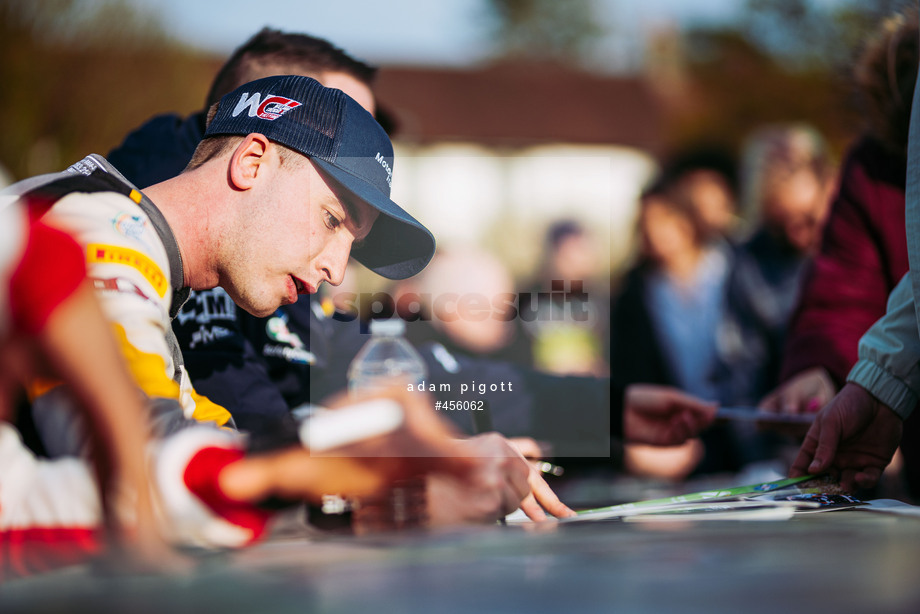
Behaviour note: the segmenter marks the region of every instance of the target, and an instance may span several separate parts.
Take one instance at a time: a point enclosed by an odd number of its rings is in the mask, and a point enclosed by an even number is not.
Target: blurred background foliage
[[[186,113],[202,107],[208,84],[224,58],[173,39],[154,11],[129,0],[1,0],[0,5],[0,162],[17,178],[58,169],[89,152],[106,153],[131,129],[155,114],[171,111]],[[699,139],[735,148],[752,127],[773,121],[798,120],[810,122],[825,133],[838,152],[862,128],[849,81],[851,61],[880,18],[906,3],[902,0],[744,0],[742,18],[726,23],[686,25],[680,30],[649,33],[639,70],[661,94],[667,113],[665,140],[671,148]],[[488,0],[480,25],[494,40],[493,59],[522,58],[572,63],[592,69],[604,68],[605,59],[596,52],[603,33],[593,0]]]
[[[127,131],[153,115],[167,111],[189,112],[203,105],[208,85],[223,59],[191,49],[169,36],[156,16],[124,0],[3,0],[0,4],[0,134],[0,162],[17,178],[58,170],[89,152],[104,153],[122,140]]]

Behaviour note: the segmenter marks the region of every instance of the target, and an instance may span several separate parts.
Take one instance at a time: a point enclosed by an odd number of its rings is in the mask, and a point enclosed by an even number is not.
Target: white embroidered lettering
[[[248,114],[250,117],[255,116],[260,105],[261,95],[257,92],[250,97],[248,91],[247,93],[243,93],[232,114],[232,117],[237,117],[242,111],[248,107]]]

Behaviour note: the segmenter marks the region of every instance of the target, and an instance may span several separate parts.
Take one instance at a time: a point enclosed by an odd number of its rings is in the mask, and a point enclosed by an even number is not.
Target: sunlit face
[[[659,197],[650,197],[643,205],[640,220],[640,230],[643,242],[643,248],[646,254],[652,261],[662,264],[666,264],[690,250],[695,248],[697,244],[693,225],[687,215],[679,211]]]
[[[734,210],[735,208],[733,196],[724,178],[716,172],[707,170],[697,170],[687,175],[681,183],[681,188],[686,190],[687,197],[697,211],[699,218],[706,227],[716,235],[722,235],[729,231],[735,220]]]
[[[341,284],[352,246],[366,237],[378,215],[378,211],[368,205],[336,193],[308,160],[297,156],[282,165],[278,165],[277,146],[258,184],[250,190],[241,206],[239,230],[222,248],[226,253],[220,282],[238,305],[255,316],[267,316],[280,306],[296,302],[299,294],[315,293],[323,281],[335,285]]]
[[[555,267],[563,279],[578,280],[583,280],[591,278],[599,268],[601,258],[596,245],[586,233],[578,233],[566,236],[557,246],[554,261]]]
[[[820,241],[820,237],[829,209],[829,182],[822,181],[812,171],[800,170],[776,183],[764,203],[764,223],[785,241],[791,248],[804,253],[816,249]]]

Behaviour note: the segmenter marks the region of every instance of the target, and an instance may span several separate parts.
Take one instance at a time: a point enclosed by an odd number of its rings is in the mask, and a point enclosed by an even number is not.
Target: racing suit
[[[0,581],[6,577],[25,575],[79,562],[106,549],[100,491],[95,472],[86,458],[64,455],[50,460],[36,457],[24,444],[2,409],[6,398],[0,398]],[[156,442],[150,451],[153,480],[161,502],[160,513],[164,533],[175,542],[205,546],[235,547],[249,544],[264,533],[270,514],[249,504],[231,501],[221,492],[217,478],[221,469],[244,456],[243,439],[236,433],[203,425],[184,429]],[[39,335],[51,314],[74,293],[84,279],[84,250],[65,233],[39,223],[30,223],[25,208],[15,204],[0,209],[0,343],[5,343],[10,331],[28,336]]]
[[[61,173],[40,176],[17,183],[3,192],[8,199],[19,197],[28,203],[34,214],[41,214],[51,223],[70,231],[84,250],[87,272],[97,291],[97,296],[134,378],[150,399],[152,425],[157,436],[162,436],[189,425],[190,421],[210,422],[220,426],[234,426],[229,411],[196,393],[185,370],[181,352],[171,328],[171,321],[188,295],[189,289],[184,287],[181,255],[174,236],[160,210],[99,155],[90,155]],[[71,419],[63,419],[61,408],[70,404],[65,392],[52,383],[39,383],[30,390],[35,420],[45,446],[52,456],[78,452],[86,439],[72,409],[67,414]]]

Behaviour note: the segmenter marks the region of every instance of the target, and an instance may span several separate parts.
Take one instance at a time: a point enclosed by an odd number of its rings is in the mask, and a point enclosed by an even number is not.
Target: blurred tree
[[[91,152],[104,153],[120,142],[126,133],[153,114],[171,111],[187,112],[201,106],[219,60],[188,48],[168,37],[158,17],[125,0],[3,0],[0,5],[0,104],[0,162],[17,178],[59,169]]]
[[[752,130],[766,123],[804,121],[813,125],[829,138],[839,152],[853,135],[854,115],[847,81],[841,73],[821,66],[809,65],[793,70],[773,56],[756,46],[741,33],[727,30],[696,30],[687,37],[687,44],[690,49],[687,60],[688,86],[684,102],[672,111],[671,139],[680,143],[703,140],[737,148]]]
[[[882,18],[909,4],[913,0],[845,0],[832,3],[809,0],[747,0],[746,15],[739,27],[739,32],[747,39],[792,68],[837,68],[848,63],[859,49],[866,36]]]
[[[882,18],[906,4],[905,0],[847,0],[831,3],[814,0],[747,0],[747,9],[739,22],[716,26],[698,26],[685,32],[680,41],[683,78],[664,98],[670,105],[669,140],[675,148],[700,139],[737,148],[749,132],[766,122],[804,121],[812,124],[826,136],[836,152],[840,153],[862,127],[854,102],[851,74],[852,62]]]
[[[499,54],[506,57],[544,60],[579,61],[588,49],[604,32],[595,18],[593,0],[567,0],[563,2],[556,0],[487,0],[487,17],[494,34]]]

